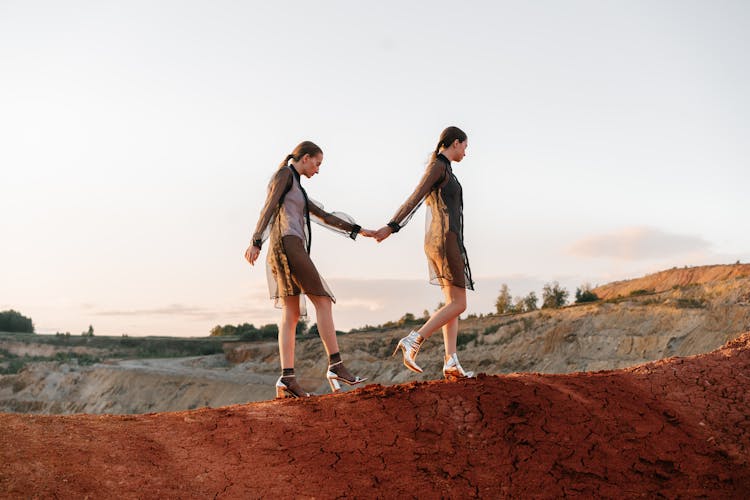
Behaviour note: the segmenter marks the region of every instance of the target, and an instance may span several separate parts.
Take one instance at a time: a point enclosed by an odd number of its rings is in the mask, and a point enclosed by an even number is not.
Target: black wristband
[[[391,221],[386,225],[392,229],[392,233],[397,233],[401,229],[400,225],[396,222],[395,221]]]
[[[254,240],[253,240],[252,244],[259,249],[263,248],[262,247],[262,243],[263,243],[261,239],[256,239]]]
[[[361,229],[361,227],[362,226],[354,224],[356,225],[353,225],[353,228],[349,235],[350,238],[354,240],[355,240]]]

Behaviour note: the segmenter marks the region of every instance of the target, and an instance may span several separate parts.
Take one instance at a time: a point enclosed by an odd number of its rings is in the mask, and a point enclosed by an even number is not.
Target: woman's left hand
[[[254,263],[257,259],[260,253],[260,249],[257,247],[251,244],[247,249],[245,253],[245,257],[248,262],[252,265],[254,265]]]

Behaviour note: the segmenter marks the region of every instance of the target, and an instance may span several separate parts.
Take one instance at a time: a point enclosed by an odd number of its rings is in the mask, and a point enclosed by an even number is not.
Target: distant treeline
[[[0,311],[0,331],[15,333],[34,333],[35,331],[33,323],[31,319],[14,310]]]
[[[267,324],[256,327],[252,324],[246,323],[235,325],[226,325],[222,326],[218,325],[211,329],[210,334],[211,337],[224,336],[236,336],[247,341],[277,339],[279,331],[277,324]],[[301,318],[297,325],[295,335],[300,336],[307,334],[317,335],[317,324],[308,329],[308,321]]]
[[[354,328],[350,330],[350,333],[363,332],[377,331],[408,326],[414,326],[425,322],[430,316],[429,311],[425,310],[421,318],[417,318],[414,314],[406,312],[399,320],[393,321],[389,321],[379,325],[368,325],[358,328]],[[442,307],[443,303],[439,303],[438,308]]]

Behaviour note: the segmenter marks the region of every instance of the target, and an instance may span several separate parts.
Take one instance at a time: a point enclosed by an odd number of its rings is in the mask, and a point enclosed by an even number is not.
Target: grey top
[[[274,224],[279,224],[279,233],[282,237],[291,235],[299,237],[306,242],[309,250],[311,236],[308,230],[310,220],[336,232],[355,239],[361,228],[354,221],[350,216],[340,212],[326,212],[321,204],[307,198],[306,192],[300,183],[300,176],[292,165],[287,165],[276,172],[269,183],[266,202],[261,212],[252,240],[257,243],[262,243],[267,239]]]

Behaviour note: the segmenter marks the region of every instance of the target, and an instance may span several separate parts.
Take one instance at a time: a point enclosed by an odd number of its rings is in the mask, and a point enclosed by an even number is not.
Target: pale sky
[[[265,197],[267,182],[281,160],[300,140],[314,140],[326,152],[320,175],[303,182],[310,196],[329,209],[346,212],[367,228],[383,226],[415,186],[443,127],[456,124],[469,134],[468,156],[453,168],[464,188],[465,241],[478,291],[468,292],[469,312],[492,312],[500,283],[507,283],[514,295],[539,294],[544,283],[555,280],[569,288],[634,277],[676,266],[750,261],[750,234],[746,229],[750,148],[750,4],[743,1],[350,2],[107,1],[71,2],[0,1],[0,310],[15,309],[32,318],[39,332],[78,334],[92,324],[97,334],[201,336],[217,324],[276,322],[280,313],[267,298],[264,265],[250,267],[242,257]],[[382,322],[435,307],[442,297],[439,288],[428,284],[423,245],[424,207],[404,230],[380,244],[361,237],[355,243],[314,225],[312,259],[339,299],[333,313],[339,330]]]

